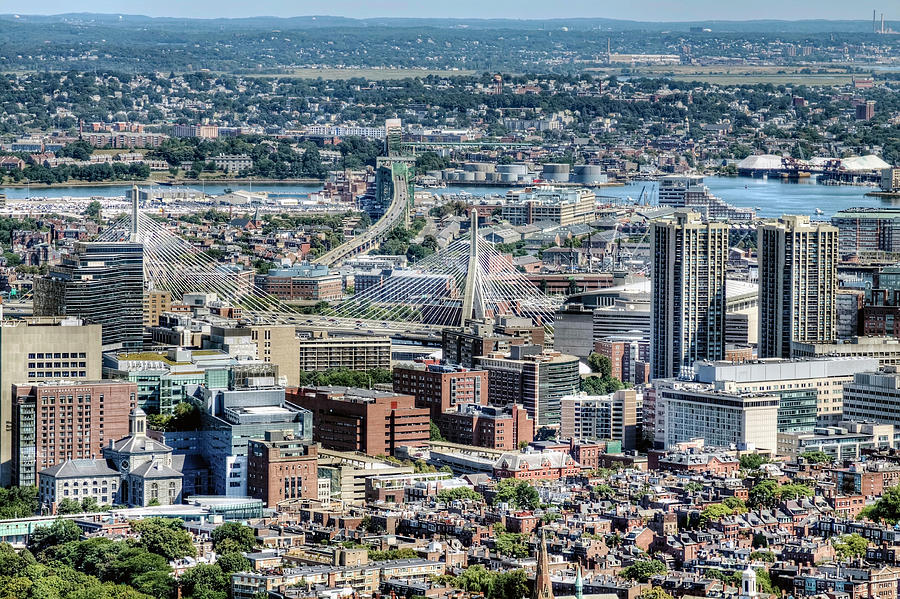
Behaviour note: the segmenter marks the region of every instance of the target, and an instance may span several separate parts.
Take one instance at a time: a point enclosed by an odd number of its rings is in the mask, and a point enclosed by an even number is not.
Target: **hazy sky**
[[[412,17],[497,17],[520,18],[591,17],[660,21],[714,19],[738,20],[767,18],[778,19],[870,19],[873,9],[886,12],[885,17],[892,20],[900,16],[895,0],[877,0],[883,4],[859,4],[845,0],[664,0],[513,0],[255,0],[140,0],[123,2],[119,0],[39,0],[35,4],[25,3],[15,5],[25,14],[54,14],[72,12],[85,12],[139,14],[154,16],[215,17],[331,15],[365,18],[387,16]],[[1,12],[12,12],[10,4],[0,7]]]

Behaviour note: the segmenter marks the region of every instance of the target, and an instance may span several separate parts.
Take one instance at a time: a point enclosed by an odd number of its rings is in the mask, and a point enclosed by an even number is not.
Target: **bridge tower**
[[[138,242],[139,240],[138,217],[139,219],[138,205],[139,189],[136,183],[134,183],[131,192],[131,204],[130,238],[129,241],[134,242]]]
[[[462,309],[460,316],[460,326],[464,326],[467,319],[481,320],[485,318],[485,310],[484,299],[481,289],[479,257],[478,218],[477,208],[473,207],[471,213],[471,238],[464,290]]]

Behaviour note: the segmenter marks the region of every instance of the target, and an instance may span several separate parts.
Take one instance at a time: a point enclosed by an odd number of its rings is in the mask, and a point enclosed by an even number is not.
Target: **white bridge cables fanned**
[[[549,327],[564,298],[546,295],[513,266],[509,257],[497,251],[493,244],[478,234],[474,253],[470,236],[458,239],[446,248],[421,260],[407,269],[390,271],[343,301],[333,303],[319,315],[308,315],[263,292],[247,275],[236,272],[229,265],[218,262],[159,222],[142,212],[138,216],[138,238],[144,245],[145,284],[152,288],[170,291],[176,301],[187,293],[215,293],[220,300],[241,307],[244,315],[260,322],[294,324],[310,321],[360,328],[367,326],[393,330],[435,329],[460,325],[468,272],[471,263],[476,264],[473,312],[490,318],[511,317],[527,318],[535,325]],[[125,214],[111,224],[98,238],[102,241],[127,241],[131,234],[131,214]]]

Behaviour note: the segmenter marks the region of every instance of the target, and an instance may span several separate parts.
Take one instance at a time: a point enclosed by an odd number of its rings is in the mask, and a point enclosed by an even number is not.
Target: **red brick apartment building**
[[[523,407],[515,404],[506,407],[486,406],[475,404],[461,404],[454,410],[444,412],[437,423],[446,441],[467,445],[505,450],[516,450],[521,442],[530,443],[534,437],[534,421]]]
[[[313,415],[313,439],[325,448],[341,451],[357,451],[372,456],[393,454],[397,447],[422,445],[430,439],[430,411],[426,408],[416,408],[414,396],[356,388],[333,386],[290,388],[286,393],[286,402],[310,410]]]
[[[116,440],[129,435],[129,414],[136,405],[137,383],[114,380],[100,381],[50,381],[37,383],[12,385],[12,441],[13,483],[24,486],[37,484],[37,473],[67,460],[101,458],[101,448],[111,440]]]
[[[431,418],[437,421],[443,413],[453,409],[460,404],[475,404],[486,405],[488,393],[488,373],[483,370],[472,370],[457,366],[434,364],[416,363],[408,366],[393,368],[393,390],[397,393],[413,395],[417,407],[430,409]]]
[[[279,502],[290,499],[316,499],[318,495],[318,451],[316,445],[306,443],[292,434],[279,431],[266,431],[264,440],[248,440],[248,495],[264,501],[267,507],[274,508]]]

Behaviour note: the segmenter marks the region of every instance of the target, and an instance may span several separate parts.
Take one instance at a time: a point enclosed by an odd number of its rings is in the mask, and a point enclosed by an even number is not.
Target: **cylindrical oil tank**
[[[565,163],[548,163],[543,165],[542,179],[555,182],[568,182],[570,179],[570,165]]]
[[[589,184],[600,183],[605,183],[607,180],[607,176],[603,171],[602,166],[598,165],[577,165],[575,168],[574,182]]]

